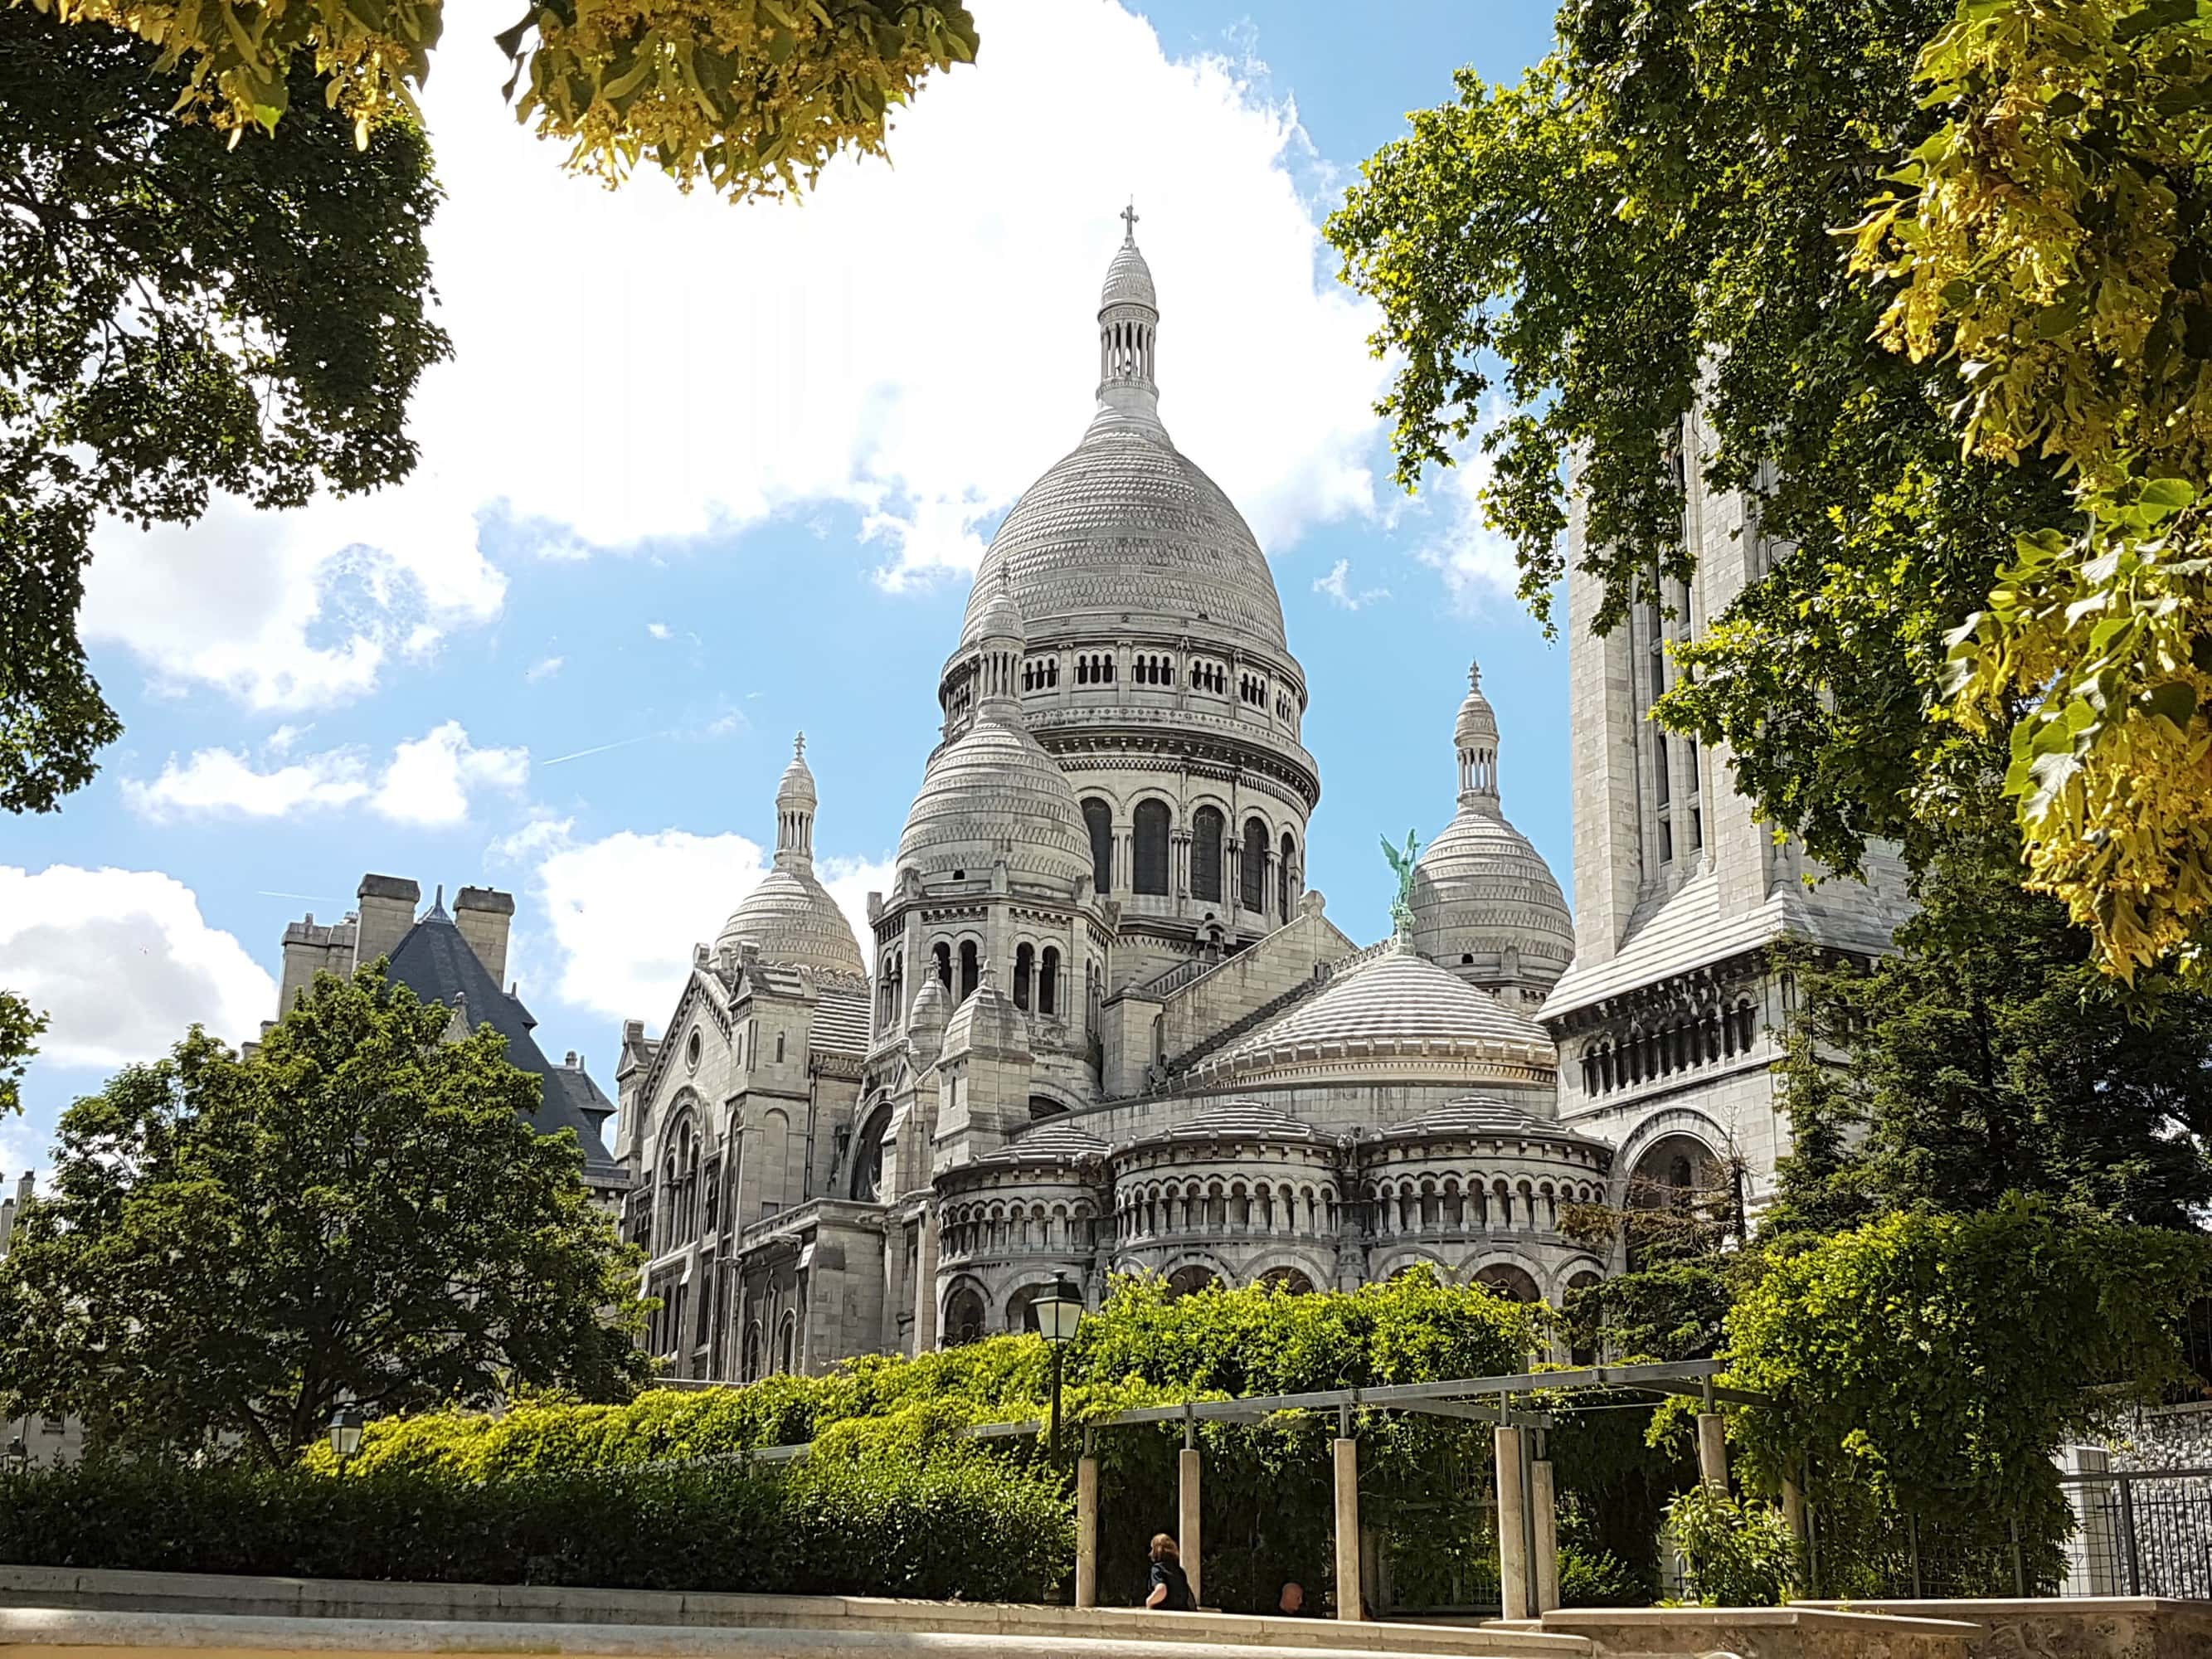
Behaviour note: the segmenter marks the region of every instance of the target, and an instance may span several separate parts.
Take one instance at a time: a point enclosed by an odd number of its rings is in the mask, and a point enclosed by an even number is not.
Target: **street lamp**
[[[1080,1292],[1062,1278],[1033,1304],[1041,1334],[1050,1346],[1053,1357],[1050,1447],[1052,1456],[1056,1462],[1060,1455],[1062,1373],[1065,1351],[1075,1337],[1085,1310]]]
[[[330,1443],[341,1468],[359,1450],[363,1431],[363,1417],[356,1407],[344,1406],[337,1410],[329,1424]]]

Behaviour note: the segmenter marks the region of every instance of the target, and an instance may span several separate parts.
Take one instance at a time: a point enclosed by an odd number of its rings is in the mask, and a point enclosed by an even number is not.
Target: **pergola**
[[[1729,1468],[1718,1402],[1766,1403],[1763,1395],[1717,1384],[1722,1361],[1707,1359],[1645,1364],[1595,1366],[1443,1381],[1210,1401],[1118,1411],[1085,1423],[1083,1454],[1077,1465],[1076,1606],[1097,1606],[1100,1484],[1096,1437],[1120,1427],[1182,1424],[1184,1436],[1178,1462],[1178,1537],[1182,1562],[1195,1596],[1201,1593],[1203,1556],[1200,1521],[1201,1461],[1194,1431],[1200,1421],[1251,1422],[1285,1412],[1335,1413],[1339,1430],[1333,1444],[1337,1617],[1350,1621],[1363,1618],[1358,1446],[1352,1423],[1354,1411],[1397,1411],[1493,1423],[1502,1616],[1509,1620],[1531,1618],[1559,1605],[1554,1482],[1543,1438],[1555,1419],[1543,1412],[1516,1407],[1524,1397],[1598,1391],[1689,1395],[1700,1399],[1697,1440],[1700,1480],[1725,1492]],[[1042,1437],[1048,1424],[1030,1420],[970,1425],[958,1432],[963,1438]],[[762,1448],[745,1455],[757,1461],[783,1461],[808,1455],[810,1446]],[[1802,1531],[1802,1498],[1794,1485],[1784,1485],[1784,1507],[1793,1528]]]

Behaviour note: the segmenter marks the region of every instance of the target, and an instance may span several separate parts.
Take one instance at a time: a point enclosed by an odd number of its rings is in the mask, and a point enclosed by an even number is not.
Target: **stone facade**
[[[1560,1047],[1560,1118],[1617,1146],[1620,1182],[1665,1182],[1681,1159],[1740,1178],[1750,1209],[1763,1204],[1790,1134],[1769,1073],[1790,1006],[1790,978],[1769,967],[1769,948],[1785,937],[1863,958],[1883,952],[1908,908],[1899,862],[1889,848],[1872,849],[1866,883],[1832,878],[1792,841],[1778,842],[1730,786],[1728,754],[1662,732],[1648,714],[1679,672],[1669,647],[1696,638],[1785,551],[1761,532],[1752,501],[1705,483],[1710,438],[1696,415],[1686,418],[1677,450],[1685,491],[1685,538],[1698,559],[1692,582],[1652,584],[1621,624],[1602,638],[1589,631],[1601,597],[1598,580],[1583,569],[1587,542],[1578,500],[1571,509],[1567,553],[1576,899],[1573,965],[1550,991],[1540,1016]]]
[[[1303,867],[1321,774],[1299,737],[1308,694],[1265,558],[1227,497],[1173,445],[1158,415],[1159,297],[1133,239],[1113,256],[1098,314],[1101,377],[1091,427],[1010,513],[980,567],[959,639],[935,686],[942,726],[906,822],[889,891],[870,896],[872,969],[811,867],[815,782],[799,757],[778,790],[775,894],[749,896],[696,966],[659,1039],[629,1023],[619,1073],[623,1158],[636,1176],[623,1224],[651,1255],[644,1287],[662,1299],[653,1344],[678,1378],[738,1380],[1024,1328],[1039,1292],[1066,1281],[1095,1304],[1114,1273],[1157,1272],[1177,1288],[1272,1282],[1293,1291],[1356,1286],[1414,1267],[1553,1302],[1616,1264],[1560,1231],[1566,1206],[1622,1200],[1632,1168],[1704,1182],[1744,1149],[1764,1171],[1781,1139],[1765,1073],[1787,990],[1764,965],[1765,947],[1789,930],[1871,951],[1887,934],[1864,894],[1801,894],[1802,861],[1768,848],[1712,757],[1676,758],[1663,799],[1650,791],[1637,631],[1576,647],[1578,911],[1504,811],[1501,732],[1476,674],[1451,730],[1457,811],[1413,869],[1402,931],[1364,950],[1335,927]],[[1718,528],[1693,617],[1717,611],[1748,570]]]

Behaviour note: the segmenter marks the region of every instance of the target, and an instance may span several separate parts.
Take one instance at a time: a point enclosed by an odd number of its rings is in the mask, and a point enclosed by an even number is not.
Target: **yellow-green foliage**
[[[819,1377],[775,1376],[742,1388],[647,1390],[625,1406],[596,1406],[546,1398],[523,1401],[500,1415],[451,1411],[371,1423],[352,1470],[437,1469],[480,1478],[726,1455],[758,1447],[818,1442],[823,1454],[933,1444],[967,1424],[1042,1419],[1049,1402],[1050,1352],[1039,1337],[1003,1336],[913,1358],[880,1355],[851,1361]],[[1204,1292],[1171,1301],[1159,1279],[1122,1279],[1103,1310],[1088,1318],[1067,1359],[1063,1407],[1070,1424],[1131,1406],[1495,1374],[1521,1369],[1548,1314],[1474,1288],[1448,1287],[1424,1272],[1350,1292],[1295,1297],[1266,1287]],[[312,1467],[331,1466],[325,1446],[307,1454]]]

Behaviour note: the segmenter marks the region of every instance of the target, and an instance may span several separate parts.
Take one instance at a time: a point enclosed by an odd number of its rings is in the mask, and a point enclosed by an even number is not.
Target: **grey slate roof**
[[[489,1022],[507,1041],[507,1057],[511,1063],[542,1079],[542,1103],[529,1121],[541,1134],[574,1129],[581,1150],[587,1179],[614,1176],[621,1168],[605,1148],[599,1127],[616,1108],[585,1073],[550,1063],[531,1034],[536,1022],[519,1000],[507,994],[494,980],[442,908],[434,907],[404,938],[390,958],[389,977],[409,987],[422,1000],[454,1007],[457,999],[465,999],[467,1023],[473,1028]]]

